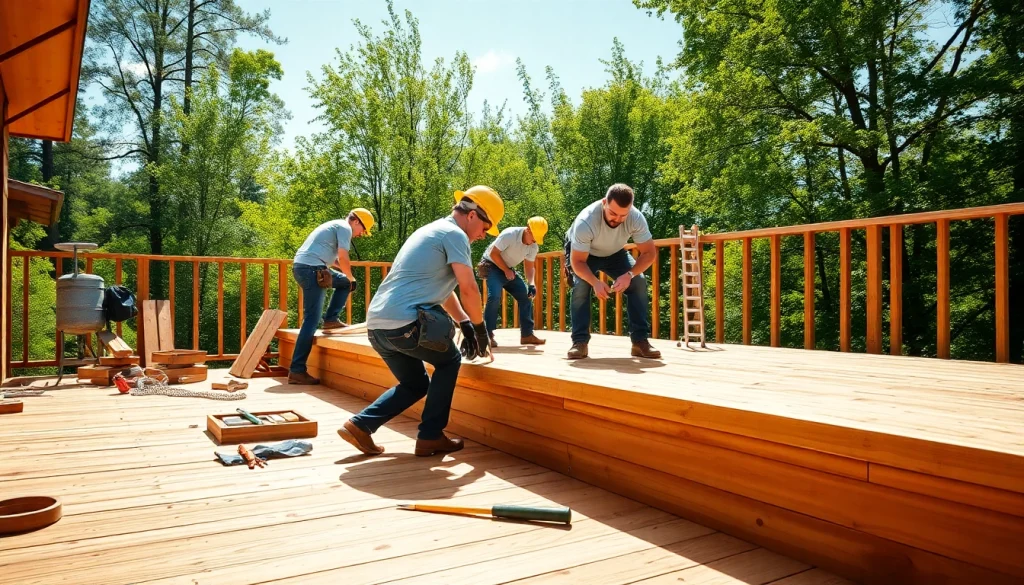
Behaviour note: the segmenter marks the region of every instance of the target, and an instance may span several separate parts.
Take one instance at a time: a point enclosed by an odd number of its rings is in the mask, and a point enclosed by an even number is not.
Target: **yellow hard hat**
[[[364,208],[354,208],[351,213],[357,216],[365,230],[365,234],[367,237],[371,236],[370,229],[375,223],[374,217],[370,211]]]
[[[527,222],[528,227],[531,231],[538,245],[543,245],[544,237],[548,230],[548,224],[545,218],[538,216],[536,216],[529,219]]]
[[[499,230],[498,225],[504,214],[504,205],[502,200],[495,190],[489,187],[481,185],[477,185],[470,188],[464,192],[457,190],[453,193],[456,203],[460,202],[463,198],[467,198],[482,208],[488,219],[492,224],[487,233],[493,236],[499,235]]]

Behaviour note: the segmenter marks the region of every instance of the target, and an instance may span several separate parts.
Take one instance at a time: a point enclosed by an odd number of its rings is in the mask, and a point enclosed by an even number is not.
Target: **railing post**
[[[564,254],[560,258],[560,266],[561,270],[559,274],[559,331],[565,331],[565,317],[567,312],[566,307],[566,287],[571,283],[568,283],[566,278],[565,263],[569,261],[569,259],[565,257]]]
[[[903,247],[903,226],[899,224],[894,224],[889,227],[890,235],[890,355],[902,355],[902,269]]]
[[[508,328],[507,309],[507,302],[508,298],[507,291],[502,290],[501,297],[501,312],[502,328]]]
[[[8,301],[6,305],[3,309],[6,314],[5,331],[7,342],[4,349],[5,370],[10,376],[12,367],[13,325],[13,287],[12,283],[13,279],[13,254],[7,256],[6,263],[6,272],[7,278],[5,283],[0,284],[6,288],[6,298]],[[24,262],[28,257],[23,257]]]
[[[192,261],[193,303],[192,318],[192,340],[193,350],[199,350],[200,298],[200,267],[198,258]]]
[[[270,267],[269,262],[263,262],[263,307],[264,311],[268,310],[270,306]]]
[[[950,339],[949,258],[949,220],[940,218],[937,222],[937,240],[936,244],[937,260],[937,354],[939,358],[946,359],[950,358]]]
[[[804,237],[804,343],[805,349],[815,349],[815,246],[815,232],[805,232]]]
[[[368,313],[369,306],[371,299],[371,269],[370,265],[365,266],[364,295],[364,311],[363,322],[365,323]],[[298,325],[301,326],[301,321]]]
[[[743,285],[742,326],[743,343],[746,345],[751,345],[752,329],[752,325],[751,321],[752,311],[752,239],[748,237],[743,239],[742,281]]]
[[[781,334],[781,320],[780,316],[781,306],[781,238],[778,234],[770,237],[770,244],[771,256],[770,261],[771,267],[770,284],[771,288],[770,301],[770,317],[771,321],[770,328],[771,329],[770,342],[772,347],[779,347]]]
[[[725,262],[724,249],[724,242],[720,240],[715,242],[716,272],[716,343],[720,344],[725,343],[725,317],[724,290],[725,286],[724,273]]]
[[[279,301],[278,306],[279,310],[287,312],[288,300],[288,288],[287,279],[286,262],[280,261],[278,264],[279,290]],[[288,323],[288,319],[287,316],[283,324],[287,327]]]
[[[868,353],[879,354],[882,350],[882,243],[880,226],[870,226],[866,227],[867,237],[866,253],[867,267],[867,285],[866,289],[867,303],[867,322],[866,345]]]
[[[839,293],[840,301],[840,351],[849,352],[851,336],[850,331],[851,319],[850,315],[851,309],[851,252],[850,248],[851,232],[849,228],[841,228],[840,233],[840,289]]]
[[[23,348],[22,361],[26,366],[30,356],[29,333],[29,302],[29,291],[30,287],[29,278],[29,269],[31,258],[27,256],[22,258],[23,270],[23,281],[22,334]],[[9,338],[8,343],[14,342]]]
[[[244,347],[247,335],[247,263],[243,260],[240,264],[240,339],[239,354],[241,350]],[[299,304],[301,311],[301,300]]]
[[[606,334],[607,330],[606,321],[606,299],[599,299],[599,319],[600,323],[599,330],[600,334]],[[597,276],[603,282],[605,282],[605,276],[603,272],[599,272]]]
[[[136,263],[136,271],[138,294],[138,300],[141,306],[142,302],[149,299],[149,259],[139,257]],[[137,334],[136,345],[137,353],[140,357],[142,362],[146,362],[145,333],[145,316],[140,313],[140,318],[136,319],[137,327]],[[146,363],[142,363],[143,366],[151,366],[152,364]]]
[[[546,322],[548,331],[553,329],[553,314],[554,310],[553,295],[553,257],[547,257],[545,260],[547,275],[546,285],[547,317]]]
[[[175,261],[169,261],[169,290],[170,312],[172,336],[173,341],[176,337],[176,329],[175,325],[176,321],[176,302],[175,279]],[[177,347],[176,344],[173,346]]]
[[[1010,358],[1009,313],[1009,248],[1008,215],[1000,214],[995,216],[995,317],[996,339],[996,362],[1001,363],[1008,363]]]
[[[669,301],[670,305],[670,339],[674,340],[678,340],[678,297],[679,275],[678,276],[679,264],[678,256],[679,252],[679,243],[675,243],[670,249],[670,297]]]
[[[224,355],[224,261],[218,261],[218,303],[217,307],[218,339],[218,355]]]
[[[122,285],[122,259],[118,257],[115,261],[115,285]],[[116,326],[116,333],[118,337],[121,337],[123,333],[122,330],[122,322],[117,322]],[[141,307],[141,301],[140,303],[140,309]]]
[[[651,334],[653,338],[658,339],[660,330],[660,316],[659,312],[660,298],[659,265],[659,258],[660,248],[655,245],[655,259],[651,266],[652,273],[651,276],[652,303],[651,312]]]

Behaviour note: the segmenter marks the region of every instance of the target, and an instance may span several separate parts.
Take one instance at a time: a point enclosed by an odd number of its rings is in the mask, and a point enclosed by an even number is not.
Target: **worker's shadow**
[[[666,363],[660,360],[637,358],[583,358],[585,359],[567,360],[569,366],[575,368],[589,370],[613,370],[618,373],[631,374],[641,374],[646,370],[657,368],[665,367]]]
[[[349,456],[335,462],[345,466],[338,480],[351,488],[383,498],[436,499],[446,499],[454,497],[462,488],[484,478],[487,472],[478,465],[463,461],[458,452],[444,457],[417,457],[410,453],[385,453],[378,456],[369,457],[361,454]]]

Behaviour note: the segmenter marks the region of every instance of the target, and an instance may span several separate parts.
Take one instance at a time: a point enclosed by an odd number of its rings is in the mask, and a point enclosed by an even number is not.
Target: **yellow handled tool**
[[[555,522],[567,524],[571,524],[571,509],[567,507],[559,507],[555,508],[511,505],[496,505],[492,507],[474,507],[452,506],[425,504],[402,504],[397,507],[401,509],[453,514],[486,515],[502,518],[537,521]]]

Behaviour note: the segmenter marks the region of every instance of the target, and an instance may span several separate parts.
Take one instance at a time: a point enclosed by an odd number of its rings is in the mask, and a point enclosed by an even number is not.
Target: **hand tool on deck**
[[[243,409],[239,408],[235,410],[242,416],[252,423],[256,425],[260,425],[264,424],[264,422],[250,413]]]
[[[247,448],[241,443],[238,447],[238,452],[243,458],[247,464],[249,469],[253,469],[255,465],[261,468],[266,467],[266,460],[262,458],[255,456],[252,451]]]
[[[400,509],[452,514],[477,515],[487,515],[497,518],[553,522],[571,524],[571,509],[567,507],[543,507],[508,505],[497,505],[490,507],[475,507],[453,506],[414,503],[397,505]]]

